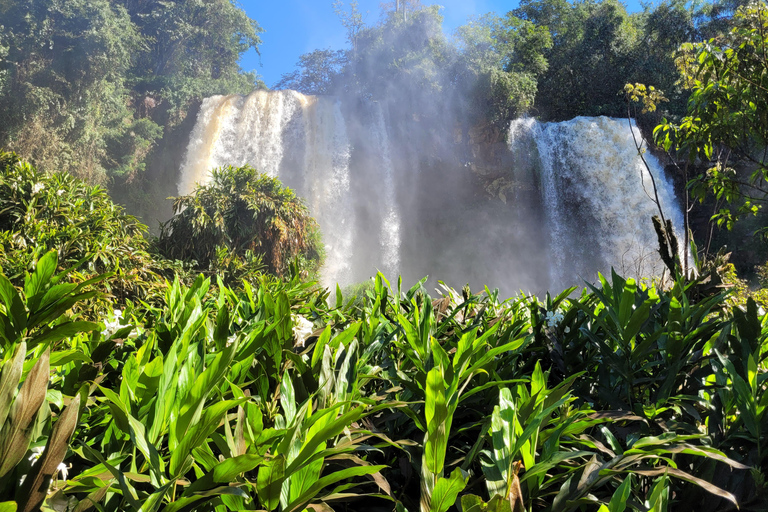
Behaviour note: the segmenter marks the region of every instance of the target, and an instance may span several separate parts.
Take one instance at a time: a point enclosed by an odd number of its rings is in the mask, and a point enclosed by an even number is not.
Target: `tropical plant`
[[[45,174],[13,153],[0,152],[0,266],[14,285],[23,283],[25,273],[34,269],[34,263],[50,250],[57,251],[57,261],[71,270],[68,278],[81,283],[99,274],[110,273],[106,281],[110,295],[120,300],[141,298],[146,299],[163,286],[163,281],[155,272],[164,268],[164,262],[155,260],[147,253],[146,227],[111,200],[106,190],[98,186],[91,186],[68,174]]]
[[[100,324],[69,319],[62,314],[79,302],[89,299],[98,293],[92,287],[108,276],[100,276],[78,285],[62,282],[67,272],[56,274],[57,254],[52,250],[37,262],[34,273],[26,274],[22,293],[16,290],[5,276],[0,275],[0,459],[0,499],[14,498],[20,511],[30,512],[38,509],[45,499],[53,477],[60,471],[67,472],[62,462],[68,454],[69,442],[78,424],[80,404],[89,394],[88,385],[75,388],[65,408],[61,390],[56,388],[58,378],[51,379],[51,367],[60,368],[72,361],[89,359],[79,350],[69,345],[68,340],[82,338],[86,333],[100,330]],[[53,419],[50,405],[57,407],[61,412]]]
[[[697,44],[683,43],[677,59],[682,84],[691,90],[687,113],[678,123],[665,120],[654,131],[657,143],[685,160],[692,162],[698,159],[708,163],[706,171],[693,180],[691,190],[697,199],[702,200],[709,191],[718,199],[720,207],[713,217],[718,224],[731,229],[735,220],[743,216],[756,214],[766,198],[768,131],[764,113],[768,110],[768,78],[764,70],[768,67],[768,6],[762,1],[757,1],[739,8],[733,18],[731,31],[721,37]]]
[[[163,225],[158,243],[159,250],[169,258],[195,261],[199,270],[217,272],[217,253],[225,249],[229,255],[240,258],[245,262],[252,261],[254,255],[259,258],[269,272],[279,276],[287,276],[292,262],[297,261],[300,271],[313,273],[317,271],[322,260],[323,251],[318,226],[303,203],[289,188],[282,186],[278,180],[265,175],[247,165],[237,168],[231,166],[212,170],[210,183],[198,187],[193,194],[175,198],[174,206],[175,216]],[[254,268],[249,263],[246,268]]]
[[[259,273],[231,288],[220,275],[214,284],[202,274],[188,285],[178,277],[153,302],[126,302],[122,310],[92,309],[102,323],[81,321],[81,303],[95,300],[111,276],[69,283],[73,270],[59,271],[58,253],[52,250],[31,265],[18,288],[0,275],[0,455],[0,500],[23,510],[60,507],[143,511],[328,510],[342,502],[348,510],[358,510],[372,500],[395,509],[446,512],[459,504],[466,510],[518,511],[532,508],[556,512],[592,507],[604,510],[663,510],[693,502],[707,512],[738,505],[745,509],[759,503],[765,490],[765,392],[768,321],[749,300],[744,311],[729,305],[726,293],[705,293],[695,280],[664,288],[639,284],[614,273],[576,295],[574,288],[541,300],[527,295],[500,301],[498,290],[458,291],[441,284],[441,297],[431,298],[421,281],[404,293],[400,280],[394,289],[380,273],[347,301],[338,287],[331,305],[328,293],[294,271],[289,279]]]

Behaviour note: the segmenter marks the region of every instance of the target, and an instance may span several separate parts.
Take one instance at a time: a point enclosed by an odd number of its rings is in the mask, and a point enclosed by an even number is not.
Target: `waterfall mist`
[[[210,167],[248,164],[283,181],[303,197],[321,227],[327,253],[322,278],[325,286],[346,285],[369,279],[379,269],[392,281],[400,273],[407,284],[429,275],[457,288],[467,283],[476,291],[487,285],[509,295],[521,290],[539,292],[594,280],[597,271],[608,272],[612,266],[629,276],[659,275],[661,267],[651,220],[657,209],[643,188],[649,189],[649,177],[640,160],[627,121],[605,118],[578,118],[564,123],[539,123],[528,118],[507,122],[514,109],[498,113],[495,74],[479,72],[467,55],[444,43],[436,11],[422,10],[405,23],[391,18],[382,28],[361,32],[347,64],[331,83],[324,83],[324,95],[303,94],[292,90],[257,91],[247,96],[214,96],[203,101],[180,172],[178,187],[180,195],[192,192],[196,183],[205,183]],[[654,159],[650,158],[666,214],[679,228],[682,219],[672,188]],[[522,91],[518,97],[520,109],[529,100]]]

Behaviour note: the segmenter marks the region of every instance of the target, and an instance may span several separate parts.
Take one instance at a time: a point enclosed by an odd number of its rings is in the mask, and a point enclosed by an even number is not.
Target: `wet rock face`
[[[490,123],[483,123],[471,127],[467,132],[466,142],[471,160],[467,163],[467,167],[479,180],[489,199],[495,199],[506,203],[510,201],[519,202],[533,199],[538,192],[538,188],[535,178],[531,172],[533,166],[531,153],[521,152],[513,153],[510,149],[507,142],[507,133]]]
[[[282,180],[304,198],[321,227],[326,248],[325,285],[349,284],[366,280],[378,269],[390,278],[402,274],[404,281],[416,281],[429,274],[448,283],[470,283],[472,287],[493,283],[510,294],[522,289],[538,292],[582,282],[613,266],[620,268],[629,253],[649,259],[656,248],[648,249],[646,231],[655,239],[649,221],[647,231],[636,221],[645,207],[636,150],[626,123],[606,118],[580,118],[569,122],[540,124],[531,119],[514,120],[506,130],[493,123],[456,119],[451,112],[420,112],[389,102],[370,101],[345,103],[343,98],[306,96],[292,91],[259,91],[247,96],[212,97],[203,101],[177,185],[181,194],[207,179],[207,170],[216,166],[249,164]]]

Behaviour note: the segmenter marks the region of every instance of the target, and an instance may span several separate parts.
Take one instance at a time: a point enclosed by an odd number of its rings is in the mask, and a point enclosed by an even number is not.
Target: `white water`
[[[651,176],[637,151],[633,134],[638,142],[642,140],[639,130],[632,122],[631,129],[627,121],[603,117],[593,118],[579,117],[567,122],[553,123],[539,123],[527,118],[514,121],[510,130],[509,146],[513,150],[527,136],[533,138],[539,155],[542,198],[550,237],[551,285],[557,287],[579,282],[577,277],[593,281],[595,275],[582,275],[596,271],[608,272],[612,266],[622,275],[637,277],[660,275],[664,267],[657,253],[657,237],[650,218],[657,213]],[[643,153],[657,186],[660,204],[666,218],[671,219],[677,234],[682,233],[683,217],[676,200],[672,183],[665,177],[659,161],[649,153]]]
[[[402,273],[407,283],[430,273],[456,287],[469,281],[475,289],[486,284],[503,288],[506,294],[524,288],[540,292],[596,280],[597,271],[605,273],[612,267],[625,276],[659,276],[663,270],[651,219],[657,213],[650,176],[638,156],[627,120],[603,118],[581,118],[559,123],[539,123],[531,119],[514,120],[509,130],[509,168],[514,187],[506,202],[484,198],[478,183],[460,158],[461,146],[433,137],[435,128],[423,124],[414,116],[411,125],[392,117],[392,105],[376,102],[345,105],[335,98],[306,96],[293,91],[257,91],[248,96],[214,96],[203,101],[177,184],[181,195],[210,180],[209,169],[220,166],[248,164],[281,180],[303,198],[320,226],[327,253],[321,281],[331,288],[365,280],[380,269],[390,279]],[[672,187],[655,158],[647,154],[664,212],[681,233],[682,218]]]
[[[373,136],[374,144],[381,150],[379,155],[383,176],[384,214],[381,219],[380,238],[380,246],[383,259],[383,266],[382,270],[386,275],[393,276],[398,273],[400,266],[400,215],[396,198],[394,170],[391,155],[391,150],[384,117],[381,105],[377,103],[374,108],[375,118],[373,125]]]
[[[337,101],[330,98],[305,96],[294,91],[257,91],[247,96],[215,96],[204,100],[190,139],[185,160],[181,167],[178,190],[181,195],[191,193],[197,184],[206,184],[210,178],[209,169],[228,165],[239,166],[247,164],[273,177],[278,177],[304,197],[312,215],[318,220],[326,246],[326,262],[323,270],[324,284],[330,285],[344,280],[354,255],[352,244],[352,232],[355,221],[354,212],[349,201],[349,163],[351,151],[345,123]],[[283,164],[288,154],[295,158],[297,153],[303,153],[302,169],[297,172]]]

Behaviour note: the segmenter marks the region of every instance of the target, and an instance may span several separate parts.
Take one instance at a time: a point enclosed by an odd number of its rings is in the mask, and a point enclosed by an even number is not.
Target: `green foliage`
[[[571,4],[565,1],[532,0],[521,2],[520,7],[512,11],[509,19],[520,19],[539,27],[546,27],[552,38],[551,47],[542,55],[548,63],[547,71],[539,78],[536,108],[546,119],[557,120],[569,119],[577,115],[602,115],[623,116],[624,106],[617,94],[624,86],[635,62],[635,51],[640,41],[638,28],[621,3],[611,0],[596,2],[582,2]]]
[[[154,261],[147,252],[148,243],[144,236],[147,228],[112,202],[106,191],[98,186],[91,186],[67,173],[44,174],[12,153],[0,152],[0,266],[13,283],[19,285],[23,280],[26,272],[34,270],[34,263],[51,249],[57,252],[59,263],[72,269],[71,280],[82,282],[97,274],[111,273],[106,287],[114,298],[147,298],[163,281],[154,273],[163,267],[163,263]]]
[[[533,105],[537,89],[535,77],[526,73],[507,72],[496,69],[492,69],[481,74],[478,78],[473,91],[473,101],[482,120],[505,128],[510,120],[528,111]]]
[[[768,9],[763,1],[738,9],[733,19],[733,28],[721,39],[712,39],[704,43],[682,45],[678,60],[683,84],[691,90],[687,113],[677,124],[666,120],[654,130],[656,141],[668,151],[673,151],[685,160],[709,162],[709,169],[694,180],[690,187],[695,197],[702,201],[709,192],[725,203],[713,217],[717,224],[730,229],[738,218],[757,213],[762,202],[766,201],[766,180],[768,176],[765,153],[768,142],[768,123],[765,116],[768,111],[768,81],[766,51],[768,44]],[[749,170],[739,169],[740,165],[746,163]]]
[[[4,152],[0,156],[0,265],[0,436],[0,510],[96,509],[110,511],[357,510],[375,507],[426,512],[469,511],[598,511],[760,508],[766,492],[768,411],[768,319],[752,298],[723,290],[709,275],[667,288],[649,287],[613,273],[579,293],[570,288],[557,296],[500,298],[498,291],[443,288],[441,297],[431,298],[421,281],[406,291],[381,276],[351,289],[352,301],[337,287],[335,302],[300,271],[315,271],[322,255],[316,226],[294,193],[248,167],[215,170],[212,183],[176,200],[176,217],[165,225],[158,246],[171,257],[191,259],[210,276],[189,279],[183,269],[149,257],[142,226],[110,201],[103,190],[62,175],[46,175]],[[459,51],[443,40],[435,8],[391,14],[379,27],[364,28],[351,16],[354,52],[341,72],[350,91],[374,98],[400,89],[416,101],[441,92],[477,91],[473,108],[499,110],[495,123],[528,108],[540,84],[572,86],[559,65],[594,73],[620,73],[641,30],[615,2],[572,4],[565,2],[526,2],[506,20],[488,19],[464,30]],[[154,54],[138,52],[134,65],[161,70],[153,80],[137,80],[149,97],[167,100],[167,117],[205,87],[244,85],[233,74],[209,75],[194,66],[211,58],[208,47],[218,48],[229,71],[237,50],[256,41],[229,2],[127,2],[125,8]],[[127,117],[101,141],[125,177],[137,172],[162,123],[149,116]],[[572,106],[556,101],[547,115],[557,116],[591,97],[579,90]],[[306,84],[326,84],[327,55],[316,54],[319,75]],[[592,91],[606,112],[612,108],[607,89]],[[189,63],[181,56],[187,42],[202,46]],[[103,8],[108,4],[74,2],[70,9]],[[244,35],[231,40],[227,15]],[[634,86],[627,93],[647,97],[655,91]],[[2,34],[0,58],[14,52]],[[644,24],[657,32],[669,18]],[[180,84],[178,96],[161,96],[174,84]],[[0,2],[0,14],[15,8],[13,2]],[[379,58],[383,66],[367,68],[368,58]],[[54,17],[65,5],[51,3]],[[109,12],[125,13],[111,2]],[[307,61],[309,77],[317,63]]]
[[[249,93],[257,84],[255,73],[241,73],[238,61],[243,53],[252,48],[258,50],[260,27],[255,21],[250,19],[238,5],[230,0],[196,0],[153,2],[141,2],[122,0],[125,7],[142,38],[142,46],[132,60],[134,81],[133,89],[138,99],[151,98],[156,103],[168,102],[164,109],[171,123],[183,118],[192,102],[213,94],[232,93]]]
[[[310,53],[301,55],[296,65],[298,69],[290,73],[284,74],[279,82],[274,85],[274,89],[291,89],[306,94],[321,95],[330,94],[339,87],[335,82],[340,74],[347,60],[345,52],[341,50],[334,51],[328,49],[324,50],[316,50]]]
[[[82,339],[85,333],[97,331],[101,325],[91,322],[73,321],[62,314],[73,306],[98,294],[93,287],[107,276],[100,276],[80,285],[61,282],[68,272],[56,273],[57,261],[56,251],[44,255],[37,264],[34,272],[26,275],[22,292],[17,291],[6,277],[0,273],[0,425],[0,498],[17,500],[20,510],[29,511],[37,509],[46,497],[48,487],[67,453],[70,439],[74,432],[78,421],[81,393],[77,393],[64,409],[61,398],[61,391],[48,388],[57,385],[57,379],[51,379],[51,366],[60,367],[80,355],[77,351],[67,350],[68,339]],[[51,405],[55,405],[60,411],[56,419],[51,418]],[[87,386],[81,389],[83,399],[88,395]],[[34,456],[26,459],[31,448]]]
[[[69,172],[92,183],[106,184],[113,176],[129,182],[141,177],[148,156],[162,136],[163,127],[170,128],[183,117],[194,102],[213,94],[250,92],[258,82],[254,73],[241,73],[238,63],[239,56],[250,48],[258,48],[260,28],[231,0],[150,2],[95,0],[10,0],[2,4],[0,38],[0,147],[7,147],[24,155],[45,171]]]
[[[510,12],[493,27],[493,35],[497,49],[501,56],[504,70],[509,72],[526,73],[536,76],[543,74],[548,70],[549,64],[545,55],[553,46],[552,37],[548,27],[535,24],[528,20],[524,20],[515,16]]]
[[[0,146],[9,147],[33,160],[45,170],[67,171],[96,183],[103,183],[106,177],[104,163],[107,158],[106,137],[109,132],[117,129],[131,114],[127,107],[125,91],[132,53],[141,42],[124,8],[106,0],[87,1],[35,0],[9,2],[3,15],[3,27],[0,45],[10,48],[7,54],[0,62],[0,67],[7,77],[0,92]]]
[[[301,200],[288,188],[282,186],[278,180],[259,173],[249,166],[236,168],[230,167],[213,170],[210,183],[197,188],[193,194],[176,198],[174,204],[175,216],[163,225],[157,248],[169,258],[196,262],[198,269],[216,272],[228,258],[241,258],[241,263],[235,263],[237,269],[251,271],[259,267],[258,257],[269,272],[283,277],[289,273],[291,264],[296,260],[300,271],[314,273],[319,269],[323,253],[318,226]],[[234,280],[238,280],[241,273],[235,272]]]
[[[287,282],[264,275],[238,292],[200,276],[188,287],[176,280],[156,306],[127,307],[122,320],[88,325],[71,318],[70,307],[94,294],[97,280],[76,289],[64,282],[53,251],[39,260],[19,291],[6,282],[0,289],[0,320],[6,333],[0,378],[0,419],[6,415],[0,446],[14,446],[14,455],[2,457],[9,476],[0,499],[15,499],[19,506],[65,498],[75,507],[93,503],[105,510],[299,510],[332,507],[339,496],[362,499],[347,505],[356,510],[372,499],[395,501],[398,509],[447,512],[460,500],[466,510],[576,510],[586,503],[611,511],[646,502],[649,509],[699,501],[710,495],[745,506],[759,498],[760,474],[744,468],[764,466],[767,421],[763,386],[768,328],[752,302],[730,314],[721,294],[692,304],[682,283],[671,290],[648,289],[615,275],[571,299],[572,289],[540,302],[532,296],[500,301],[495,290],[478,295],[446,288],[442,297],[432,300],[419,282],[405,293],[377,275],[362,302],[346,304],[338,290],[335,307],[328,306],[326,293],[296,277]],[[23,403],[34,426],[27,441],[2,444],[21,417],[14,403]],[[314,326],[308,338],[298,333],[299,315]],[[40,460],[30,465],[28,448],[44,447]],[[53,478],[60,463],[70,470],[66,482]],[[50,419],[49,409],[62,411]]]

